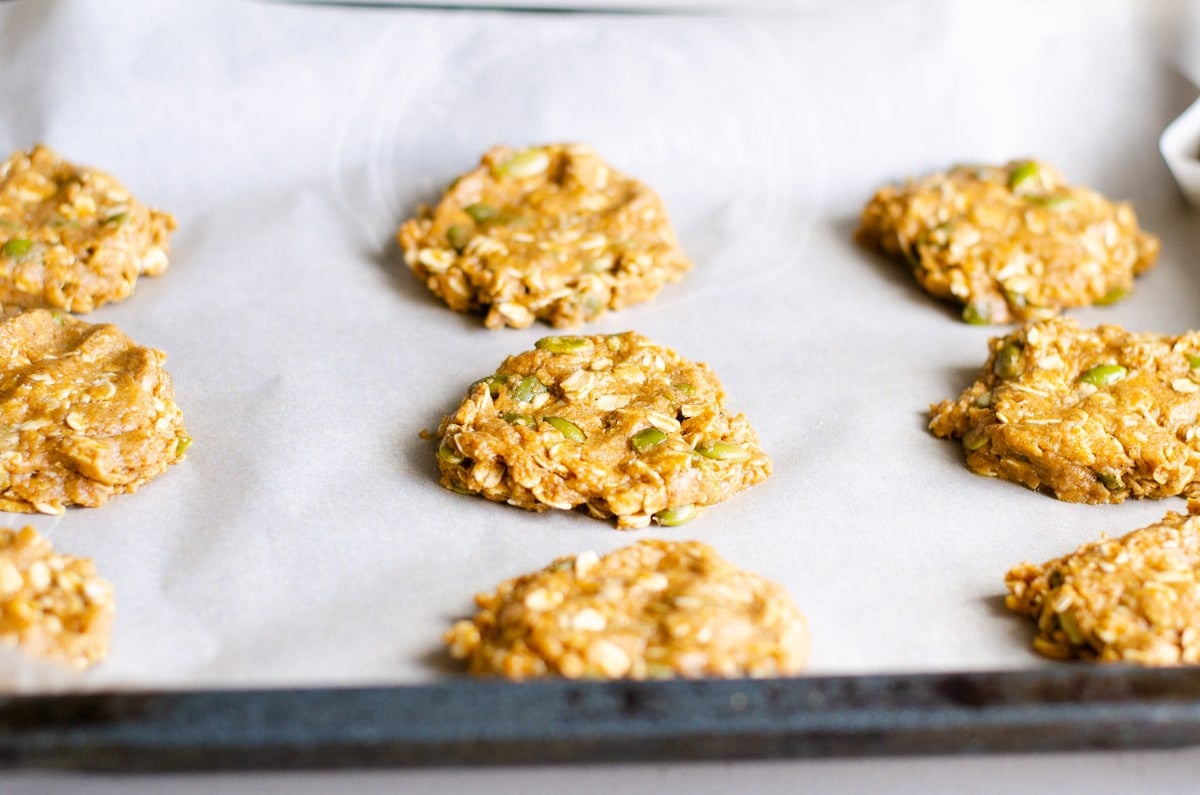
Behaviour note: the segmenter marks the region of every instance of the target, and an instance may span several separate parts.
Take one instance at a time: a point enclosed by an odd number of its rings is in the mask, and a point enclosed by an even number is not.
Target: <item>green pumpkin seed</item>
[[[1099,305],[1110,305],[1124,299],[1129,293],[1129,289],[1118,287],[1110,290],[1103,296],[1095,302]]]
[[[1117,491],[1126,488],[1122,478],[1119,474],[1114,474],[1107,472],[1096,472],[1097,479],[1110,491]]]
[[[483,224],[494,219],[499,215],[499,211],[494,207],[485,203],[474,203],[463,208],[465,213],[477,224]]]
[[[9,240],[3,245],[2,250],[5,255],[14,258],[18,258],[26,255],[33,245],[31,240],[23,238],[14,238]]]
[[[718,460],[726,460],[733,461],[744,460],[750,458],[750,453],[742,447],[721,441],[715,441],[710,443],[703,444],[695,448],[695,452],[707,458]]]
[[[129,213],[122,211],[124,212],[119,212],[106,218],[103,223],[107,225],[121,225],[127,218]]]
[[[583,431],[576,425],[570,421],[560,417],[549,416],[542,419],[556,429],[567,439],[579,443],[583,443],[586,437]]]
[[[465,457],[456,450],[443,442],[440,446],[437,454],[439,459],[453,465],[457,465],[465,461]]]
[[[987,325],[991,323],[992,313],[991,306],[986,303],[975,302],[965,306],[962,312],[962,319],[967,323],[973,325]]]
[[[1126,377],[1128,371],[1124,366],[1117,364],[1102,364],[1091,368],[1083,373],[1079,380],[1097,387],[1105,387],[1116,383]]]
[[[519,425],[529,427],[535,427],[536,421],[531,415],[512,412],[507,412],[502,415],[503,420],[512,425]]]
[[[182,457],[184,454],[192,444],[193,440],[192,437],[184,435],[177,443],[175,451],[176,457]]]
[[[474,392],[476,387],[481,384],[487,384],[490,394],[493,398],[498,397],[501,386],[507,383],[507,377],[496,374],[478,380],[472,383],[468,390],[468,394]]]
[[[1017,343],[1007,342],[997,352],[993,365],[993,372],[1003,378],[1010,378],[1020,375],[1024,370],[1021,347]]]
[[[972,452],[981,449],[989,443],[990,439],[986,431],[983,427],[973,427],[963,436],[963,445],[965,449]]]
[[[464,495],[471,495],[475,493],[467,488],[456,485],[452,485],[448,487],[452,491],[457,494]]]
[[[452,248],[461,252],[466,246],[470,238],[470,233],[465,227],[456,225],[450,226],[447,230],[447,239]]]
[[[689,383],[677,383],[673,385],[675,389],[679,391],[686,396],[692,395],[695,390],[694,386]]]
[[[658,428],[653,427],[649,427],[635,434],[631,439],[631,443],[633,447],[638,453],[642,453],[652,449],[665,442],[667,438],[667,434]]]
[[[654,517],[661,526],[670,527],[681,525],[694,518],[697,514],[697,510],[693,504],[686,504],[665,509],[654,514]]]
[[[593,343],[585,337],[573,336],[552,336],[539,339],[535,343],[535,347],[552,353],[563,354],[576,353],[592,349]]]
[[[1052,211],[1062,211],[1067,210],[1075,206],[1076,200],[1070,196],[1031,196],[1027,199],[1032,203],[1041,206]]]
[[[541,148],[534,148],[515,153],[501,168],[501,174],[521,179],[531,177],[543,172],[549,167],[550,161],[549,155]]]
[[[1185,355],[1189,363],[1191,369],[1200,369],[1200,354],[1188,353]]]
[[[534,376],[526,376],[521,378],[517,385],[510,391],[510,395],[515,401],[523,403],[531,401],[534,397],[547,391],[547,387]]]
[[[991,406],[993,398],[993,393],[990,391],[986,391],[976,397],[973,401],[973,405],[978,408],[985,409]]]
[[[1028,299],[1024,293],[1006,289],[1004,291],[1005,299],[1010,306],[1019,309],[1025,309],[1028,305]]]
[[[1008,189],[1015,191],[1023,184],[1039,175],[1039,169],[1037,163],[1032,161],[1025,161],[1015,166],[1009,176],[1008,181]]]

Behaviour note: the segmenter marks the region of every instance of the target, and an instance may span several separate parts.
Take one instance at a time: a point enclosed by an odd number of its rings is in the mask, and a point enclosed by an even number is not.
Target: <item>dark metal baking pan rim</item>
[[[459,679],[417,686],[294,689],[115,692],[0,698],[0,767],[13,768],[168,771],[674,761],[1179,747],[1200,744],[1200,668],[1145,669],[1116,666],[1061,665],[1022,671],[824,677],[754,680],[688,680],[649,682],[579,682],[552,680],[522,683]]]

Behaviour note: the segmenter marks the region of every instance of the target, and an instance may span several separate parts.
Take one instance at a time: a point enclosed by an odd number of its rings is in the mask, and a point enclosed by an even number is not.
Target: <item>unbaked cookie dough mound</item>
[[[1054,168],[1035,161],[1013,161],[1002,167],[962,166],[896,187],[881,188],[864,209],[858,234],[860,242],[908,262],[918,283],[931,294],[963,305],[962,319],[972,324],[1007,323],[1051,317],[1065,308],[1115,302],[1132,290],[1134,277],[1152,267],[1160,250],[1157,238],[1140,230],[1131,204],[1111,202],[1090,189],[1069,186]]]
[[[1129,332],[1111,324],[1083,330],[1071,319],[1058,318],[1034,323],[990,342],[990,355],[976,382],[958,397],[932,406],[930,428],[937,436],[962,440],[970,470],[1050,492],[1065,502],[1120,503],[1128,497],[1157,498],[1176,496],[1200,497],[1200,331],[1177,336]]]
[[[111,585],[98,575],[91,559],[56,554],[49,541],[28,526],[19,531],[0,527],[0,644],[17,646],[30,655],[55,660],[75,668],[84,668],[104,658],[108,651],[114,601]]]
[[[805,619],[782,587],[724,561],[712,548],[695,541],[668,542],[649,539],[599,558],[593,551],[558,559],[545,569],[501,583],[494,592],[476,595],[478,611],[473,620],[459,621],[444,637],[454,657],[467,660],[471,674],[498,675],[515,680],[551,676],[582,678],[761,677],[794,674],[805,665],[810,644]]]
[[[531,510],[584,508],[595,518],[616,518],[619,529],[640,528],[654,520],[663,525],[678,525],[694,517],[700,510],[768,477],[771,465],[746,417],[726,411],[722,388],[707,364],[696,364],[632,331],[618,335],[549,337],[539,340],[533,350],[508,358],[495,373],[473,384],[459,409],[440,423],[438,459],[444,487]]]
[[[167,269],[168,234],[176,227],[174,217],[141,204],[115,179],[100,171],[70,164],[42,145],[27,152],[17,152],[0,165],[0,305],[49,306],[82,313],[130,296],[139,275],[156,276]]]
[[[1023,564],[1012,569],[1006,577],[1008,608],[1031,618],[1038,624],[1033,648],[1045,656],[1058,659],[1078,658],[1089,660],[1159,666],[1196,665],[1200,660],[1200,502],[1192,501],[1187,516],[1170,511],[1162,521],[1115,540],[1104,538],[1084,545],[1071,554],[1039,565]]]
[[[398,239],[406,260],[415,275],[457,312],[486,312],[485,326],[525,328],[539,318],[555,327],[572,327],[627,306],[653,298],[667,282],[677,282],[692,265],[678,245],[662,201],[650,188],[605,164],[589,146],[575,144],[545,146],[519,150],[496,146],[484,155],[480,167],[457,178],[434,209],[425,208],[400,228]]]
[[[0,510],[60,514],[66,505],[100,506],[115,494],[132,492],[182,458],[189,442],[168,374],[161,368],[166,356],[161,351],[140,347],[113,325],[92,325],[51,310],[6,311],[0,318]]]

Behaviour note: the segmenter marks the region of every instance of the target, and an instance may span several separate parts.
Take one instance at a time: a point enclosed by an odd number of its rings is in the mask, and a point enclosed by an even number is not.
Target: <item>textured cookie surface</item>
[[[145,207],[111,176],[96,170],[72,165],[47,148],[39,145],[29,152],[17,152],[0,166],[0,305],[47,306],[86,313],[105,303],[129,297],[139,275],[158,275],[167,268],[167,235],[175,226],[173,216]]]
[[[1055,168],[1032,161],[1015,161],[1001,167],[962,166],[896,187],[880,189],[862,212],[859,241],[910,263],[916,280],[932,295],[964,305],[963,320],[977,324],[1013,322],[1050,317],[1065,308],[1114,302],[1132,290],[1134,276],[1150,268],[1158,257],[1159,241],[1141,230],[1129,203],[1113,203],[1088,188],[1068,186]]]
[[[18,646],[31,655],[54,659],[75,668],[83,668],[102,659],[107,654],[114,603],[111,586],[98,575],[92,560],[56,554],[49,542],[30,526],[19,531],[0,527],[0,643]]]
[[[1071,554],[1039,565],[1023,564],[1012,569],[1005,578],[1009,593],[1005,602],[1010,609],[1033,618],[1037,625],[1034,648],[1046,656],[1061,659],[1069,658],[1163,666],[1200,663],[1200,514],[1200,503],[1190,502],[1188,517],[1170,511],[1161,522],[1135,531],[1117,540],[1104,539],[1084,545]]]
[[[1111,324],[1083,330],[1073,320],[1058,318],[1034,323],[990,342],[990,355],[976,382],[959,397],[933,406],[930,427],[936,435],[962,440],[968,468],[980,474],[1008,479],[1072,502],[1117,503],[1128,497],[1200,496],[1200,331],[1177,336],[1131,333]]]
[[[440,423],[438,456],[443,486],[531,510],[584,508],[596,518],[616,517],[619,528],[644,527],[653,519],[666,526],[684,523],[700,510],[768,477],[770,462],[745,416],[726,412],[722,388],[708,365],[696,364],[632,331],[617,335],[546,337],[533,350],[508,358],[494,374],[473,384],[459,409]]]
[[[655,296],[666,283],[678,281],[691,265],[677,244],[662,201],[647,186],[606,165],[589,146],[553,145],[517,151],[498,146],[485,154],[479,167],[457,179],[436,207],[405,223],[397,235],[406,261],[417,277],[456,311],[486,313],[485,326],[523,328],[540,319],[556,327],[570,327]]]
[[[593,552],[559,559],[543,570],[501,583],[494,592],[477,595],[478,612],[473,620],[458,622],[445,636],[454,657],[468,660],[473,674],[494,674],[513,679],[549,676],[609,678],[637,678],[765,676],[792,674],[804,667],[809,646],[806,622],[783,588],[728,563],[707,546],[697,542],[644,541],[598,558]]]
[[[98,507],[115,494],[133,491],[182,457],[190,440],[185,433],[169,376],[162,368],[163,352],[138,346],[113,325],[92,325],[51,310],[35,309],[8,313],[0,318],[0,510],[58,514],[69,504]]]

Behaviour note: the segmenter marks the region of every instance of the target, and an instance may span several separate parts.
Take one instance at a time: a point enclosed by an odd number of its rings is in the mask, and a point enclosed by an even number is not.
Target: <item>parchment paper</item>
[[[1063,554],[1103,530],[1118,535],[1183,507],[1183,500],[1104,506],[1072,505],[966,471],[960,447],[926,432],[927,407],[968,385],[996,328],[973,328],[917,288],[903,268],[854,246],[857,212],[879,184],[960,162],[1039,156],[1111,196],[1132,199],[1145,226],[1162,236],[1162,260],[1119,305],[1073,313],[1082,321],[1177,333],[1198,323],[1197,229],[1155,148],[1158,134],[1196,95],[1172,63],[1172,7],[1131,2],[851,3],[766,18],[505,14],[217,3],[23,1],[0,6],[0,151],[46,142],[68,157],[115,173],[142,199],[178,215],[170,271],[87,319],[117,323],[139,342],[164,349],[193,444],[186,461],[134,494],[59,517],[8,515],[6,524],[32,523],[64,551],[92,556],[118,590],[112,657],[68,687],[265,686],[427,682],[451,674],[438,639],[452,620],[471,611],[471,594],[567,553],[610,550],[644,537],[700,538],[739,564],[785,584],[811,621],[814,674],[1047,666],[1029,650],[1030,627],[1002,610],[1003,574],[1012,564]],[[750,416],[776,465],[772,478],[680,528],[623,533],[581,514],[532,514],[439,488],[432,444],[418,437],[458,404],[467,385],[550,330],[485,331],[478,318],[451,313],[406,271],[393,238],[397,225],[494,143],[528,144],[564,140],[589,141],[614,165],[653,184],[664,197],[696,270],[653,302],[607,316],[588,331],[638,330],[716,368],[734,407]]]

